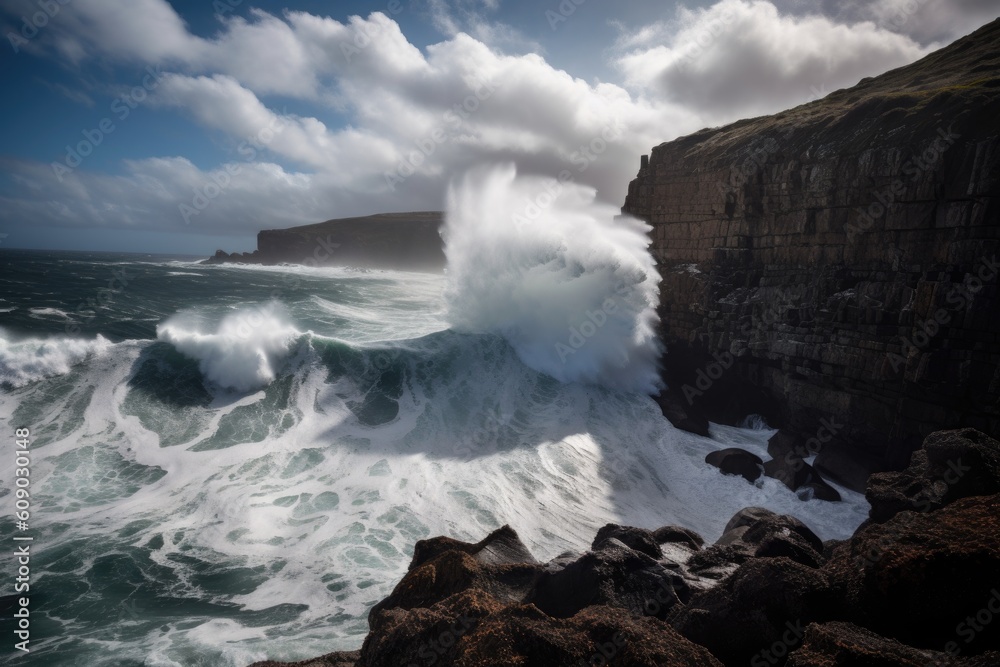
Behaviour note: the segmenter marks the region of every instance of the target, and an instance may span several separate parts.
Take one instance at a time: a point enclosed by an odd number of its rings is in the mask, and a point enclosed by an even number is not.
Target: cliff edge
[[[680,405],[717,421],[733,420],[739,413],[760,412],[802,440],[824,433],[822,457],[838,455],[864,461],[873,469],[902,468],[925,435],[936,429],[972,426],[995,435],[1000,429],[1000,309],[997,304],[1000,240],[1000,19],[917,62],[776,115],[740,121],[721,128],[707,129],[655,147],[630,185],[623,211],[652,224],[652,249],[661,273],[662,336],[668,345],[664,376]]]

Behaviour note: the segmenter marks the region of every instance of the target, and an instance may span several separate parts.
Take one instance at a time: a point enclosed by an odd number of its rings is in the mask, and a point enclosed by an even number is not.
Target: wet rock
[[[885,470],[881,459],[860,448],[852,447],[840,442],[832,442],[825,445],[818,453],[813,463],[815,470],[825,479],[831,480],[847,488],[860,493],[865,493],[869,478],[872,474]]]
[[[739,448],[727,448],[709,453],[705,458],[705,462],[720,469],[724,474],[739,475],[751,483],[757,480],[762,475],[763,462],[758,456]]]
[[[271,660],[254,663],[248,667],[356,667],[360,658],[360,651],[353,651],[351,652],[338,652],[332,653],[316,658],[303,661],[287,663],[272,661]]]
[[[817,620],[824,620],[835,612],[836,607],[826,575],[821,571],[781,557],[752,559],[743,564],[727,579],[715,588],[696,594],[686,606],[678,608],[669,620],[678,632],[692,641],[708,648],[719,660],[728,665],[748,665],[763,648],[790,638],[787,647],[796,646],[800,641],[807,623]]]
[[[671,543],[684,544],[694,551],[699,550],[704,544],[704,538],[694,531],[682,527],[670,525],[672,526],[665,526],[653,531],[653,536],[657,543],[661,545]]]
[[[706,437],[710,437],[709,428],[709,419],[691,406],[686,405],[681,396],[672,388],[663,389],[658,395],[652,397],[659,407],[664,417],[676,428]]]
[[[823,569],[848,611],[847,619],[915,647],[937,649],[956,639],[961,642],[963,654],[1000,649],[1000,495],[960,499],[932,513],[900,512],[884,523],[872,523],[860,529],[852,539],[837,547]],[[996,616],[997,622],[983,624],[987,615]],[[976,623],[982,626],[982,631],[971,630]],[[966,632],[970,643],[965,644]]]
[[[853,624],[844,622],[831,622],[820,624],[810,624],[805,630],[805,638],[801,647],[790,654],[786,667],[930,667],[939,665],[951,667],[994,667],[1000,664],[1000,654],[986,655],[969,658],[952,656],[943,652],[916,649]]]
[[[933,433],[924,440],[922,448],[913,454],[909,466],[901,472],[888,472],[875,474],[870,477],[866,497],[871,505],[870,521],[883,522],[904,511],[928,512],[942,507],[960,498],[1000,493],[1000,442],[975,429],[960,429]]]

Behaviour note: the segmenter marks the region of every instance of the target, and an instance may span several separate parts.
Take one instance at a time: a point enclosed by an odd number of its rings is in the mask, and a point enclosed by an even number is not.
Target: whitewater
[[[770,428],[711,427],[712,438],[673,429],[647,394],[658,387],[655,307],[658,279],[643,225],[596,201],[592,190],[564,182],[520,176],[509,166],[473,171],[450,189],[445,234],[448,270],[442,274],[292,266],[203,265],[189,258],[89,253],[0,252],[0,412],[9,448],[0,458],[0,539],[13,543],[13,429],[26,426],[32,431],[33,643],[25,665],[245,665],[260,659],[298,660],[362,644],[369,608],[386,596],[406,570],[415,541],[441,534],[473,542],[509,523],[539,560],[588,547],[598,529],[609,522],[652,528],[677,523],[716,540],[730,516],[745,506],[761,506],[800,517],[824,539],[848,537],[868,513],[863,496],[838,486],[844,502],[803,501],[773,478],[754,485],[705,465],[705,454],[737,445],[765,457]]]

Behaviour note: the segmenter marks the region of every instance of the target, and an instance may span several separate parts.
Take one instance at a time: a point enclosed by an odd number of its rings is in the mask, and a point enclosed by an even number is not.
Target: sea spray
[[[198,361],[200,370],[207,381],[222,388],[243,392],[256,390],[266,386],[275,379],[279,365],[288,354],[295,339],[301,335],[288,321],[287,313],[281,304],[272,303],[262,308],[242,309],[223,318],[214,333],[202,332],[203,325],[193,313],[183,313],[176,315],[157,327],[157,339],[171,344],[181,353]]]
[[[517,175],[514,165],[476,168],[449,189],[444,238],[446,243],[448,320],[454,331],[498,334],[507,339],[525,364],[564,382],[582,381],[630,391],[654,392],[660,384],[656,365],[661,349],[655,335],[659,277],[649,250],[648,226],[632,217],[618,216],[614,206],[597,202],[594,189],[570,182]]]
[[[56,336],[44,339],[37,338],[18,340],[0,328],[0,386],[21,387],[44,378],[69,373],[72,367],[92,356],[104,355],[113,346],[109,340],[100,335],[93,339]]]

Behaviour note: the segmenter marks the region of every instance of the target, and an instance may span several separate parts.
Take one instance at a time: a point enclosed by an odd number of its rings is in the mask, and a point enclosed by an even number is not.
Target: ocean
[[[590,234],[452,225],[446,234],[449,266],[446,274],[297,266],[204,265],[194,258],[128,254],[0,250],[0,452],[0,540],[13,552],[14,536],[31,536],[31,653],[0,649],[10,664],[114,666],[246,665],[259,659],[300,659],[360,646],[367,631],[367,613],[403,576],[417,540],[442,535],[475,542],[505,523],[513,527],[538,559],[587,548],[600,527],[611,522],[650,528],[678,523],[714,541],[731,515],[749,505],[798,516],[824,539],[848,537],[868,514],[864,496],[839,487],[844,502],[803,501],[772,478],[753,485],[704,464],[708,451],[737,445],[763,456],[772,430],[713,425],[708,439],[672,428],[645,392],[655,374],[655,350],[648,331],[656,281],[642,243],[627,231],[594,228]],[[30,528],[19,531],[14,518],[15,428],[30,429]],[[480,215],[511,200],[509,188],[477,204],[452,193],[453,220]],[[14,559],[4,559],[3,595],[13,593]]]

